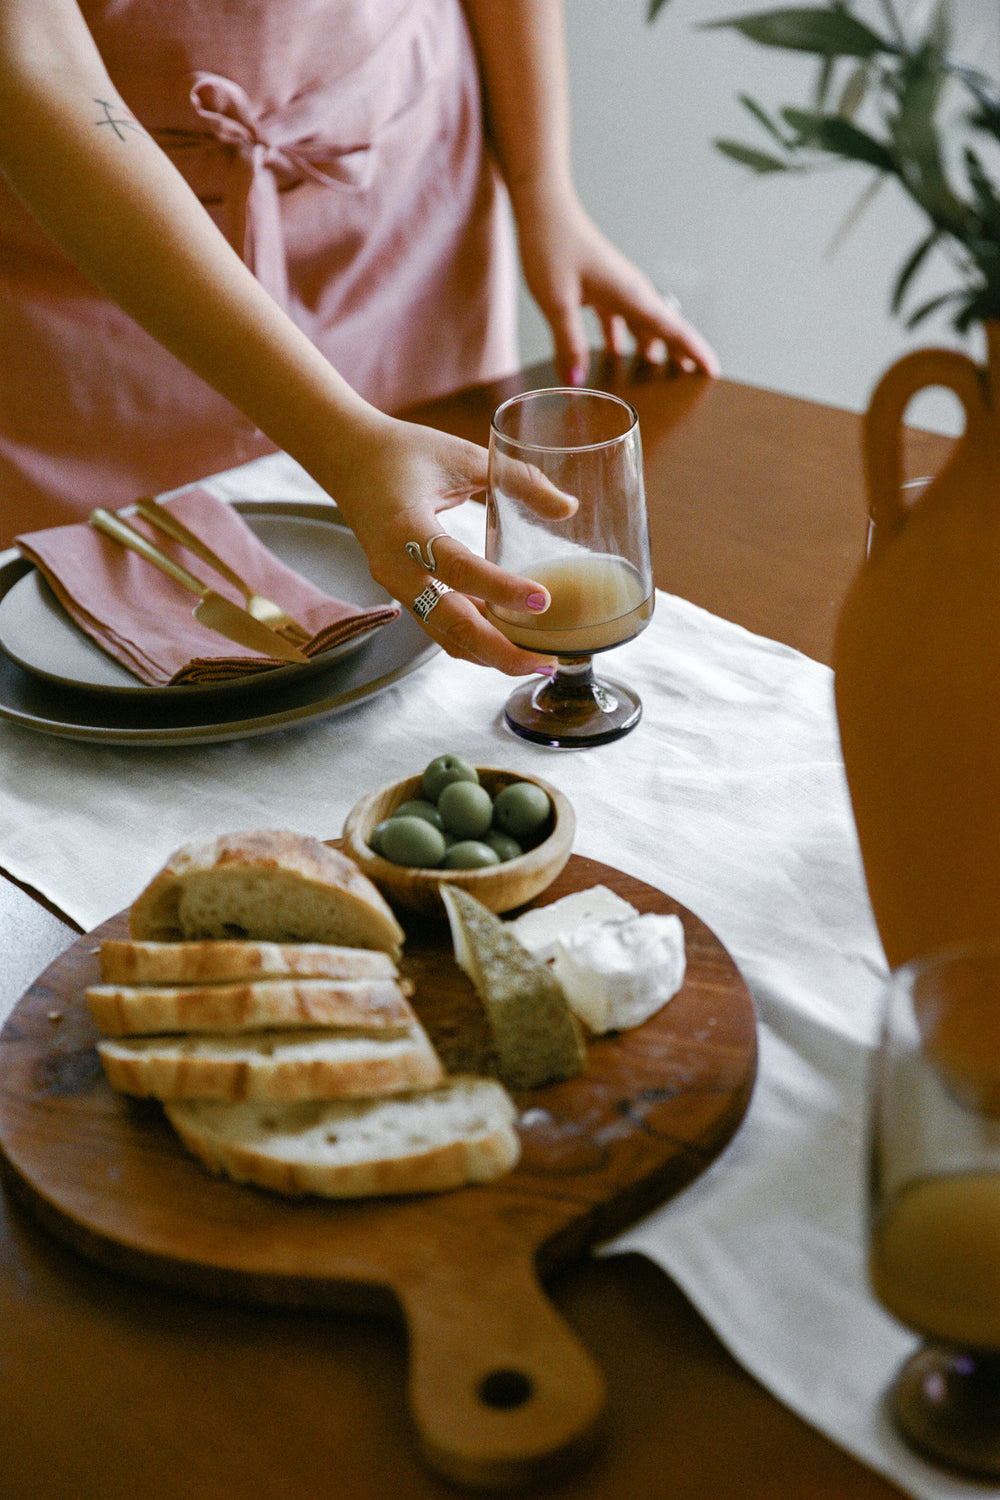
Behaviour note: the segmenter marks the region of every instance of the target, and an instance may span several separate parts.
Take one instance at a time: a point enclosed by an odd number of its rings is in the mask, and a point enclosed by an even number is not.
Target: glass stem
[[[599,697],[596,688],[593,670],[593,658],[589,655],[558,657],[557,669],[553,677],[545,681],[535,693],[534,701],[539,710],[550,712],[585,709],[589,711],[599,706]]]

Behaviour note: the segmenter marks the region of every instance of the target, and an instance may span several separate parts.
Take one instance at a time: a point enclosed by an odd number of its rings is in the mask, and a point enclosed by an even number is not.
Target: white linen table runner
[[[661,591],[649,629],[601,664],[639,689],[645,709],[640,728],[614,745],[564,753],[526,744],[507,733],[500,714],[510,679],[439,655],[417,672],[347,714],[250,740],[204,746],[126,749],[51,738],[0,721],[0,865],[35,888],[87,930],[126,906],[170,853],[187,839],[225,830],[286,826],[325,838],[339,835],[347,812],[363,791],[416,770],[444,750],[541,774],[565,790],[577,812],[576,852],[619,868],[671,894],[707,922],[733,956],[754,995],[761,1061],[751,1108],[735,1138],[700,1180],[599,1253],[641,1250],[675,1279],[741,1363],[792,1410],[920,1500],[984,1495],[984,1487],[942,1474],[906,1451],[884,1419],[880,1395],[914,1340],[882,1312],[869,1293],[864,1272],[863,1205],[867,1074],[885,965],[868,904],[839,751],[830,669]],[[222,498],[317,500],[316,488],[290,460],[278,455],[216,477],[207,487]],[[482,547],[483,508],[470,504],[444,514],[443,525],[472,546]]]

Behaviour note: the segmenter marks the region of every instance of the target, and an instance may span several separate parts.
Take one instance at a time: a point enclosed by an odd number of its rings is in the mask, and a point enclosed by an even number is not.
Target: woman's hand
[[[641,354],[657,362],[665,356],[683,369],[718,374],[718,361],[708,344],[666,301],[647,278],[602,235],[581,206],[573,182],[571,167],[568,69],[562,0],[506,0],[502,8],[492,0],[464,0],[484,78],[491,138],[509,193],[517,225],[524,279],[551,327],[559,376],[569,384],[581,384],[587,376],[588,347],[582,310],[587,305],[596,311],[608,350],[622,354],[625,329],[631,333]]]
[[[585,381],[590,356],[582,308],[592,307],[600,323],[606,348],[615,355],[626,352],[626,332],[632,335],[639,354],[654,363],[672,362],[687,372],[699,370],[714,377],[720,371],[714,351],[654,287],[651,281],[605,238],[570,191],[563,191],[555,203],[548,196],[541,202],[522,192],[516,206],[521,258],[526,283],[552,329],[555,363],[561,379],[574,386]]]
[[[550,667],[552,661],[512,645],[485,617],[486,603],[541,612],[550,601],[543,586],[499,569],[444,532],[439,515],[487,488],[488,453],[477,444],[419,425],[372,414],[359,428],[349,456],[337,451],[334,474],[321,478],[365,551],[373,578],[420,619],[424,629],[451,656],[493,667],[509,675],[522,676]],[[530,470],[524,476],[525,500],[540,514],[557,518],[571,515],[577,502]],[[415,611],[413,605],[430,588],[431,610]],[[411,555],[406,544],[417,543],[421,556]],[[435,600],[435,583],[447,587]],[[434,561],[431,573],[421,557]]]

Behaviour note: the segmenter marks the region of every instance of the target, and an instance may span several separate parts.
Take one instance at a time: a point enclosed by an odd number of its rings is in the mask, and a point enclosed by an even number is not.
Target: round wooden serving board
[[[705,925],[664,893],[604,865],[575,856],[536,905],[600,882],[643,911],[677,912],[686,930],[687,970],[683,989],[643,1027],[591,1041],[587,1070],[578,1078],[518,1095],[523,1156],[514,1171],[495,1183],[421,1198],[355,1201],[293,1200],[212,1177],[181,1147],[156,1103],[117,1095],[106,1084],[94,1046],[96,1035],[82,992],[98,979],[97,950],[102,938],[127,935],[123,915],[81,938],[42,975],[17,1005],[0,1037],[0,1148],[9,1183],[42,1222],[77,1250],[107,1267],[189,1291],[271,1304],[402,1313],[410,1339],[410,1404],[424,1456],[443,1474],[467,1484],[496,1489],[538,1478],[589,1446],[598,1430],[603,1400],[602,1376],[545,1295],[538,1280],[618,1231],[699,1175],[731,1137],[749,1104],[757,1061],[754,1016],[750,994],[729,955]],[[454,962],[447,923],[410,920],[403,971],[415,981],[414,1003],[447,1061],[479,1010],[470,984]]]

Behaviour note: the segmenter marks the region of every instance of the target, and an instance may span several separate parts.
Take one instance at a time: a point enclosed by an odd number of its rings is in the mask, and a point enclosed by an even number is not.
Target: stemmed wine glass
[[[610,394],[576,387],[528,391],[501,404],[492,417],[489,452],[486,557],[503,568],[544,584],[552,602],[540,615],[490,607],[490,620],[516,644],[558,658],[554,677],[520,685],[506,700],[506,724],[523,738],[554,747],[590,746],[615,739],[633,729],[641,717],[641,700],[632,688],[594,675],[592,657],[638,636],[651,619],[654,602],[638,417],[630,403]],[[544,518],[530,508],[531,472],[538,472],[579,501],[575,513],[563,520]]]
[[[967,1474],[1000,1478],[1000,951],[968,951],[902,967],[892,978],[887,993],[873,1079],[871,1138],[869,1263],[874,1294],[897,1319],[923,1337],[923,1346],[903,1365],[889,1394],[889,1409],[902,1435],[924,1455]]]

